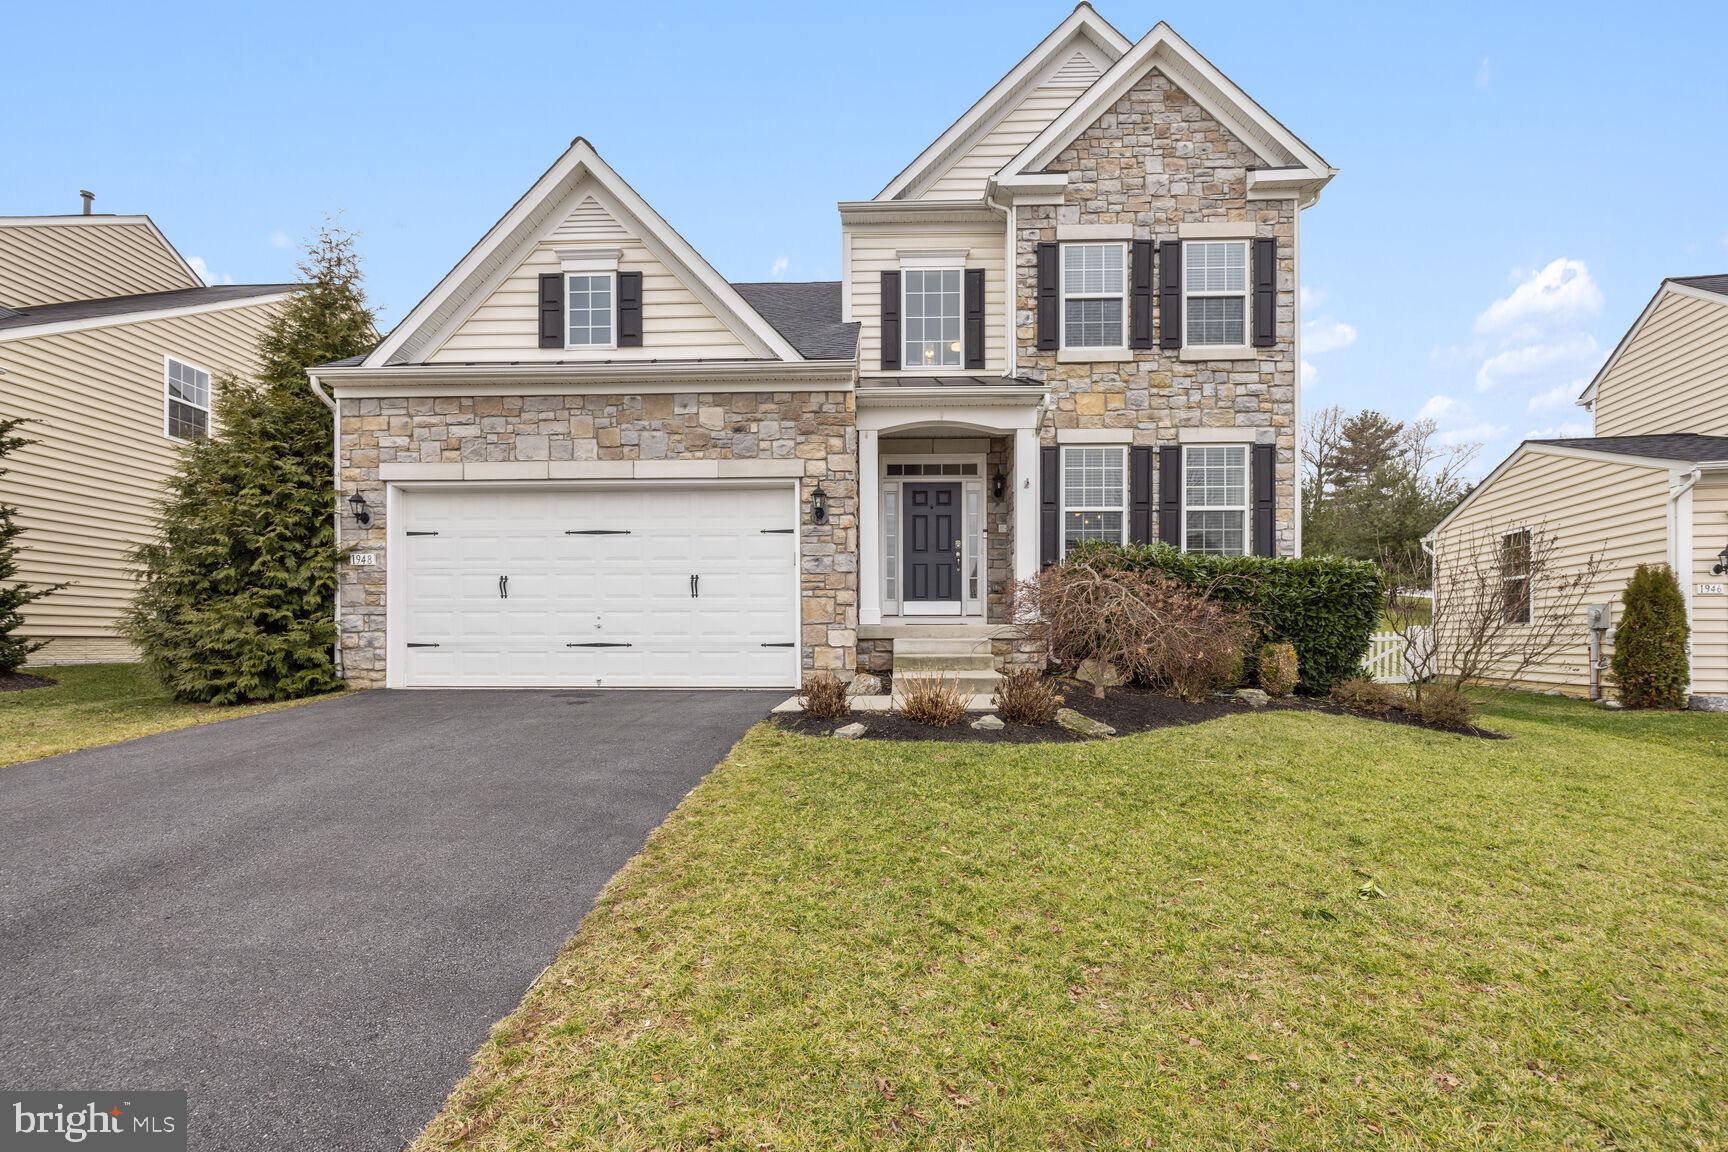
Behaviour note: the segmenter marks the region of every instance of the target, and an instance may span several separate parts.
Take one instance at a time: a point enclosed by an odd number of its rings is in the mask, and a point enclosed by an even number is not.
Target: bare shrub
[[[1355,677],[1335,683],[1330,695],[1332,701],[1352,711],[1370,715],[1383,715],[1401,706],[1404,698],[1397,690],[1362,677]]]
[[[936,727],[948,727],[962,719],[966,712],[967,697],[963,694],[954,680],[940,675],[904,675],[896,678],[896,684],[901,698],[900,711],[905,718]]]
[[[998,715],[1006,722],[1034,726],[1046,725],[1055,719],[1060,703],[1051,684],[1037,671],[1030,669],[1017,669],[1005,674],[996,689],[993,699]]]
[[[1298,657],[1294,646],[1287,642],[1273,642],[1261,647],[1258,659],[1258,679],[1261,688],[1273,697],[1285,697],[1293,691],[1299,679]]]
[[[1466,729],[1472,726],[1478,711],[1476,704],[1457,688],[1450,685],[1431,685],[1414,703],[1414,709],[1423,721],[1431,725],[1451,729]]]
[[[1157,572],[1070,562],[1052,567],[1013,588],[1011,612],[1023,634],[1046,642],[1053,660],[1072,670],[1089,658],[1109,662],[1129,680],[1191,700],[1236,683],[1241,675],[1243,653],[1254,632],[1246,615]],[[1103,697],[1103,685],[1093,684],[1094,696]]]
[[[825,719],[834,719],[848,716],[851,711],[845,685],[829,673],[821,672],[808,677],[805,681],[800,700],[806,714],[813,717]]]

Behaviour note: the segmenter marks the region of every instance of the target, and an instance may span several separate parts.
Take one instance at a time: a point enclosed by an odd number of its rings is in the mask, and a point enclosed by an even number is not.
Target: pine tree
[[[1639,565],[1625,587],[1621,619],[1615,631],[1611,664],[1624,705],[1634,708],[1684,708],[1689,678],[1687,643],[1689,633],[1684,596],[1674,572],[1665,565]]]
[[[0,676],[12,675],[22,665],[30,654],[41,649],[48,641],[30,641],[14,634],[23,623],[22,610],[30,604],[66,587],[65,583],[46,586],[33,586],[16,582],[18,537],[24,530],[15,523],[15,508],[0,501]],[[0,460],[33,441],[17,434],[20,427],[27,422],[26,418],[0,418]],[[6,469],[0,467],[0,476],[6,475]]]
[[[337,573],[332,476],[333,422],[328,408],[309,390],[306,368],[363,352],[375,341],[372,313],[366,304],[352,235],[327,224],[314,239],[300,268],[304,282],[261,337],[259,380],[220,379],[214,410],[214,436],[187,446],[162,502],[160,536],[136,553],[142,584],[129,613],[126,630],[154,671],[179,699],[223,704],[296,698],[339,687],[332,660]]]

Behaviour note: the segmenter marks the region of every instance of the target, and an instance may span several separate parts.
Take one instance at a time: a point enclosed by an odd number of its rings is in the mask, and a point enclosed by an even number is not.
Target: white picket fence
[[[1433,641],[1430,629],[1417,628],[1412,630],[1409,641],[1400,633],[1388,631],[1374,633],[1371,637],[1370,649],[1363,663],[1368,675],[1377,682],[1399,684],[1429,678],[1432,674]]]

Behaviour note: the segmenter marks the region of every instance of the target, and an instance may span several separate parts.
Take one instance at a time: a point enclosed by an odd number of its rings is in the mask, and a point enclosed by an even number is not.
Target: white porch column
[[[880,486],[878,460],[878,431],[860,427],[858,434],[859,620],[860,625],[879,625],[882,621],[881,599],[882,575],[880,568],[882,549],[880,518]]]
[[[1035,428],[1020,428],[1015,431],[1013,505],[1014,525],[1013,574],[1016,582],[1035,577],[1039,570],[1039,514],[1040,510],[1039,439]]]

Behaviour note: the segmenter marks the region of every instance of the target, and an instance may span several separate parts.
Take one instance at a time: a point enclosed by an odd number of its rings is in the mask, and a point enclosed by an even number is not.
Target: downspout
[[[1003,213],[1006,231],[1004,249],[1005,266],[1004,273],[1005,315],[1004,319],[1005,339],[1005,356],[1003,378],[1014,378],[1017,368],[1017,292],[1016,238],[1017,210],[1013,204],[1003,205],[994,198],[991,188],[993,181],[987,187],[985,202],[988,207]]]
[[[1703,475],[1702,468],[1694,467],[1669,489],[1670,505],[1669,560],[1684,597],[1689,638],[1693,627],[1693,611],[1694,589],[1692,575],[1693,518],[1691,492]],[[1693,646],[1689,639],[1687,647],[1688,675],[1687,693],[1690,697],[1694,677],[1692,665]]]
[[[340,419],[339,404],[325,389],[316,373],[308,372],[309,387],[333,415],[332,481],[335,498],[333,516],[333,538],[337,548],[341,546]],[[333,667],[339,678],[343,676],[342,650],[340,641],[341,625],[341,604],[340,575],[333,603],[333,622],[337,633],[332,652]]]

